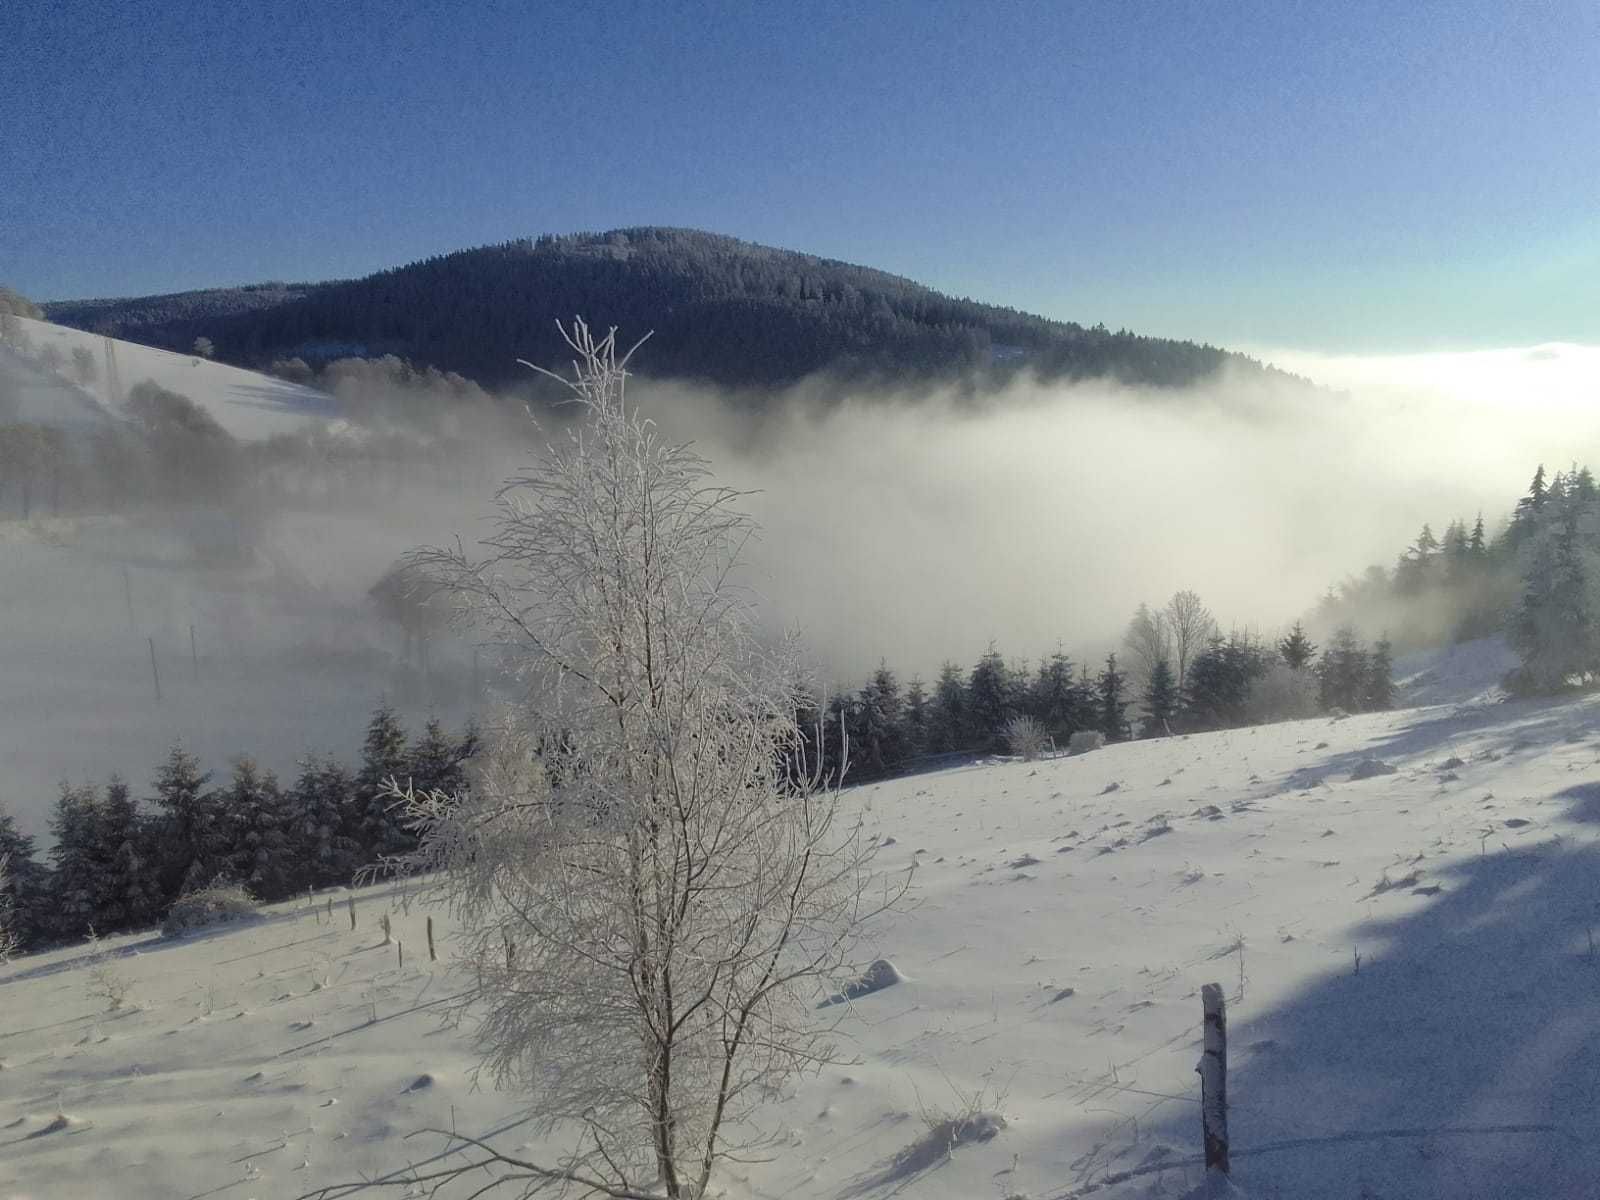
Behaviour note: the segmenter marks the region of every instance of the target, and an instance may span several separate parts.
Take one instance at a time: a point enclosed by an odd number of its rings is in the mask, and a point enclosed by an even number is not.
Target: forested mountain
[[[438,256],[356,280],[308,285],[272,284],[124,300],[56,302],[45,306],[50,320],[185,352],[198,336],[208,337],[223,360],[255,367],[298,356],[314,366],[337,357],[394,355],[493,385],[522,377],[517,358],[543,363],[565,361],[554,323],[578,314],[635,336],[654,329],[656,335],[641,369],[652,376],[704,379],[731,386],[778,386],[824,370],[844,375],[942,376],[976,372],[997,380],[1026,365],[1047,378],[1112,377],[1134,382],[1176,387],[1209,376],[1229,361],[1255,374],[1267,368],[1214,347],[1081,326],[940,294],[913,281],[876,270],[692,230],[651,227],[520,240]]]

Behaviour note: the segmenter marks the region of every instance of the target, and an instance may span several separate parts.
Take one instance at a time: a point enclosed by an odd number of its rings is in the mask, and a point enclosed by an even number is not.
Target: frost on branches
[[[394,789],[423,841],[400,865],[448,900],[461,919],[484,1064],[499,1084],[520,1089],[564,1156],[544,1164],[515,1159],[480,1143],[476,1162],[424,1178],[440,1186],[485,1165],[511,1187],[624,1197],[702,1197],[721,1158],[747,1154],[765,1140],[759,1109],[799,1073],[832,1060],[834,1045],[816,1004],[853,965],[853,940],[864,922],[899,901],[910,879],[874,880],[859,818],[842,804],[834,780],[800,777],[799,680],[788,654],[771,654],[757,641],[750,599],[731,578],[754,526],[690,448],[668,444],[624,403],[627,358],[577,321],[567,338],[577,357],[569,386],[583,418],[566,441],[504,487],[480,559],[459,548],[416,552],[410,566],[449,588],[462,615],[500,648],[529,700],[505,715],[478,759],[471,787],[458,796]]]

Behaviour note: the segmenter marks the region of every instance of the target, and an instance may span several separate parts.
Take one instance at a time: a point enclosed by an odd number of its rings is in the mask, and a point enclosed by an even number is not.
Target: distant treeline
[[[1441,538],[1427,523],[1391,570],[1379,565],[1329,591],[1316,609],[1318,622],[1393,629],[1396,643],[1405,648],[1433,646],[1495,634],[1504,635],[1523,660],[1523,667],[1505,682],[1517,694],[1547,693],[1589,686],[1600,680],[1600,490],[1590,469],[1576,465],[1551,477],[1541,463],[1524,494],[1491,536],[1481,513],[1470,524],[1461,518],[1448,523]]]
[[[835,693],[798,714],[807,742],[807,769],[837,776],[847,746],[849,782],[892,776],[936,755],[1011,753],[1019,717],[1028,719],[1062,751],[1077,731],[1096,731],[1112,742],[1306,717],[1329,711],[1357,712],[1387,709],[1393,704],[1392,659],[1387,640],[1368,648],[1348,629],[1341,629],[1321,654],[1300,626],[1275,644],[1240,631],[1223,638],[1206,612],[1203,624],[1196,623],[1180,679],[1169,639],[1166,653],[1139,655],[1152,646],[1129,644],[1130,655],[1143,659],[1126,672],[1112,653],[1094,673],[1059,651],[1034,665],[1006,661],[992,645],[968,672],[947,661],[931,687],[915,677],[905,686],[885,663],[859,691]]]
[[[1105,377],[1158,386],[1183,386],[1212,376],[1227,362],[1264,377],[1260,364],[1214,347],[1050,320],[1011,309],[947,296],[910,280],[864,267],[687,229],[646,227],[514,241],[442,255],[355,280],[311,285],[266,285],[122,300],[58,302],[44,306],[50,320],[187,353],[198,336],[208,337],[223,360],[254,367],[299,357],[315,366],[335,358],[393,355],[496,386],[528,378],[516,360],[558,364],[567,354],[554,325],[578,313],[635,334],[656,331],[644,372],[659,377],[691,378],[736,387],[771,388],[820,372],[901,380],[991,372],[1000,379],[1025,366],[1047,379]]]
[[[62,784],[48,825],[55,842],[41,863],[32,837],[20,833],[12,816],[0,805],[0,860],[9,860],[0,908],[24,948],[147,927],[158,922],[178,897],[222,879],[243,885],[260,901],[281,900],[313,888],[350,884],[358,869],[414,847],[414,838],[381,792],[390,777],[421,790],[454,792],[465,786],[464,763],[476,751],[478,735],[472,726],[454,736],[432,719],[413,742],[385,704],[371,715],[359,765],[353,770],[329,756],[303,759],[296,779],[286,786],[248,757],[237,759],[227,779],[218,779],[179,744],[171,748],[146,797],[136,798],[123,776],[113,774],[105,786]]]

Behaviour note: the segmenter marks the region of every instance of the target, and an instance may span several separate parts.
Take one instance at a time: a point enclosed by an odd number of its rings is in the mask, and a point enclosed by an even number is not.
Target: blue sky
[[[652,223],[692,226],[882,267],[950,291],[1068,319],[1217,342],[1364,352],[1600,340],[1600,7],[1590,3],[1139,3],[573,4],[7,0],[0,48],[0,280],[37,299],[141,293],[260,280],[343,277],[514,235]]]

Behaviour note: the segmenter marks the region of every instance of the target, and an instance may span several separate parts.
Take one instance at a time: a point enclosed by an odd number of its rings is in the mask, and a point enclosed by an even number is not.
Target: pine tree
[[[1124,741],[1132,735],[1126,717],[1127,701],[1123,699],[1124,677],[1117,668],[1116,655],[1112,653],[1107,656],[1105,668],[1097,678],[1095,683],[1098,726],[1108,741]]]
[[[355,783],[348,769],[331,758],[311,757],[301,761],[300,772],[289,796],[288,842],[298,867],[292,881],[296,893],[303,888],[350,884],[356,865],[356,848],[346,832],[358,819],[351,811]]]
[[[903,712],[898,683],[892,671],[882,661],[870,682],[860,690],[855,710],[860,759],[864,774],[874,777],[881,777],[898,767],[905,757],[902,726]]]
[[[967,685],[967,729],[971,747],[990,753],[1005,753],[1009,747],[1005,737],[1005,724],[1015,713],[1011,672],[992,642],[973,669]]]
[[[1146,714],[1142,732],[1145,737],[1165,736],[1171,733],[1171,723],[1176,714],[1178,706],[1178,694],[1174,674],[1166,658],[1157,661],[1150,674],[1143,698],[1144,709]]]
[[[476,727],[470,724],[460,737],[451,737],[438,719],[429,717],[422,734],[409,751],[410,761],[409,769],[414,789],[419,793],[439,791],[452,796],[466,786],[465,762],[476,752],[479,736]]]
[[[160,882],[155,873],[152,845],[137,803],[122,777],[112,774],[99,810],[95,857],[98,874],[94,926],[99,933],[139,928],[152,923],[161,912]]]
[[[11,931],[23,950],[35,946],[48,935],[44,913],[49,902],[48,873],[37,857],[34,837],[21,833],[10,812],[0,805],[0,858],[7,860],[6,878],[0,892],[0,904],[7,908]]]
[[[392,707],[384,702],[373,712],[363,744],[362,764],[356,776],[355,785],[360,823],[356,838],[360,865],[370,865],[385,856],[403,853],[414,848],[414,837],[402,827],[399,813],[383,794],[386,781],[393,777],[404,788],[411,774],[406,735]]]
[[[1481,563],[1486,557],[1488,549],[1483,516],[1480,509],[1468,541],[1468,549],[1470,558],[1475,562]]]
[[[929,746],[932,753],[949,753],[967,748],[967,699],[966,686],[959,667],[948,661],[942,665],[933,696],[930,718]]]
[[[1377,643],[1368,659],[1363,708],[1368,711],[1386,711],[1393,708],[1393,680],[1392,647],[1387,637],[1383,637]]]
[[[1297,621],[1288,636],[1282,639],[1278,644],[1279,655],[1285,664],[1294,670],[1303,670],[1315,656],[1317,647],[1305,633],[1302,622]]]
[[[1575,489],[1564,490],[1559,501],[1548,499],[1530,534],[1524,552],[1523,593],[1510,622],[1511,639],[1523,661],[1524,688],[1541,692],[1559,691],[1575,679],[1583,681],[1600,670],[1600,634],[1591,588],[1594,554],[1589,545],[1594,518],[1593,505],[1579,502]]]
[[[904,710],[904,740],[908,757],[915,758],[927,752],[930,729],[931,705],[920,676],[913,676],[907,688]]]
[[[86,935],[97,916],[96,907],[99,872],[96,860],[99,795],[92,786],[74,787],[63,781],[49,821],[50,832],[55,841],[48,854],[53,866],[51,881],[52,907],[51,931],[57,938],[74,939]]]
[[[1350,714],[1365,710],[1371,672],[1367,652],[1360,644],[1352,627],[1344,626],[1336,631],[1333,641],[1325,648],[1318,667],[1319,699],[1323,709],[1337,708]]]
[[[293,808],[283,795],[273,772],[260,770],[247,755],[236,760],[228,786],[220,793],[219,800],[228,848],[228,877],[244,885],[254,897],[267,902],[278,900],[298,890],[295,869],[289,851]]]
[[[1042,663],[1033,685],[1029,705],[1031,713],[1060,748],[1066,746],[1072,732],[1095,726],[1092,700],[1075,680],[1072,661],[1059,649]]]
[[[175,741],[157,776],[151,803],[158,812],[160,859],[157,869],[163,909],[189,889],[206,886],[226,865],[215,795],[207,789],[212,773],[200,771],[198,760]]]

